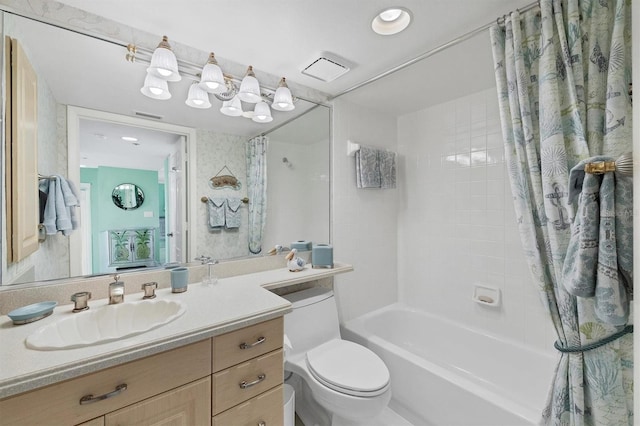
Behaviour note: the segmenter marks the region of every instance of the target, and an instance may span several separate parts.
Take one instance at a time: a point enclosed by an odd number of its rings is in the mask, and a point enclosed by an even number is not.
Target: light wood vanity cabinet
[[[283,424],[283,393],[282,389],[283,379],[283,317],[271,320],[213,338],[212,413],[213,411],[213,426],[227,426],[256,425],[274,426]]]
[[[281,317],[222,335],[93,373],[15,396],[0,400],[0,425],[65,425],[102,426],[125,425],[208,425],[212,423],[217,426],[250,424],[254,426],[262,422],[267,426],[283,424],[282,384],[283,380],[283,318]],[[111,393],[111,397],[87,404],[80,404],[80,400],[88,395],[100,396]],[[116,391],[121,385],[126,385],[126,390]]]

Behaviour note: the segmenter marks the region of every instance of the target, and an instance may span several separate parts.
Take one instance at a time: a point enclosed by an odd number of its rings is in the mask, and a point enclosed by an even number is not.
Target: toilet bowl
[[[338,318],[333,291],[323,288],[313,288],[283,296],[292,303],[292,312],[285,315],[285,333],[287,340],[285,347],[285,370],[294,373],[301,378],[310,391],[312,398],[307,398],[297,405],[297,409],[302,412],[306,411],[306,404],[317,404],[325,410],[331,419],[331,425],[354,425],[363,424],[379,415],[387,405],[391,397],[389,372],[383,361],[374,353],[367,348],[352,342],[340,339]],[[308,411],[318,411],[314,408]]]

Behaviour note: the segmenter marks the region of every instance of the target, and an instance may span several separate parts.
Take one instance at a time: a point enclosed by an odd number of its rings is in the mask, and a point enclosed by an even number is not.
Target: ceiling
[[[85,0],[59,0],[64,3],[153,34],[168,35],[170,39],[206,51],[214,51],[217,57],[243,64],[252,64],[255,68],[334,96],[354,86],[474,29],[496,20],[499,16],[529,4],[532,0],[322,0],[281,0],[274,2],[259,0],[245,0],[240,3],[228,0],[209,1],[199,0],[109,0],[89,2]],[[430,60],[421,62],[393,78],[386,78],[348,97],[352,100],[394,114],[409,112],[411,108],[428,106],[428,101],[452,95],[449,90],[459,82],[474,80],[474,69],[484,74],[491,73],[491,54],[487,35],[467,41],[475,45],[462,56],[449,49]],[[353,65],[351,71],[334,81],[327,83],[302,74],[301,70],[315,59],[323,50],[344,58]],[[389,6],[400,6],[411,10],[413,20],[406,31],[392,36],[381,36],[371,31],[371,21],[378,12]],[[439,76],[453,81],[450,86],[440,84]],[[412,81],[420,82],[417,91]],[[381,102],[391,98],[395,100],[391,103]],[[466,58],[470,51],[473,58]]]

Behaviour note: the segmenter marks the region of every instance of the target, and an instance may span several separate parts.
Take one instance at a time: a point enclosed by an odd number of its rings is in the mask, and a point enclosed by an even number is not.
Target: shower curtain
[[[266,221],[267,209],[267,152],[268,138],[265,136],[258,136],[248,141],[246,145],[247,177],[247,190],[249,199],[248,238],[249,253],[256,254],[261,253],[263,236]]]
[[[559,349],[574,348],[577,352],[562,352],[542,417],[543,423],[554,425],[633,425],[633,361],[632,334],[627,334],[597,348],[591,349],[623,328],[602,322],[595,313],[593,298],[576,297],[566,291],[562,279],[562,270],[570,238],[572,218],[575,214],[569,200],[569,171],[582,160],[599,154],[615,158],[632,149],[630,84],[631,80],[631,0],[540,0],[540,11],[533,10],[522,14],[515,12],[505,18],[505,27],[497,25],[490,29],[507,165],[523,248],[535,283],[539,288],[541,297],[551,316],[558,338],[556,345]]]

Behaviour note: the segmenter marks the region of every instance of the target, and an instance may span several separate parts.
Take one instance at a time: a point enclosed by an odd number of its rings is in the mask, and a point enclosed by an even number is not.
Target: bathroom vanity
[[[186,305],[186,312],[176,320],[156,329],[121,340],[67,350],[42,351],[25,348],[24,339],[40,327],[73,314],[70,305],[58,307],[50,317],[32,324],[13,326],[7,316],[0,317],[0,398],[0,425],[29,424],[81,424],[96,425],[161,423],[167,421],[185,424],[250,424],[279,425],[283,424],[282,395],[283,371],[283,315],[290,310],[289,302],[267,290],[329,278],[338,273],[352,271],[351,265],[337,264],[335,269],[308,269],[294,274],[283,268],[221,279],[216,285],[191,284],[186,293],[172,294],[169,289],[158,290],[158,298],[179,300]],[[107,303],[103,299],[89,304],[94,310]],[[141,294],[128,294],[125,303],[139,299]]]

